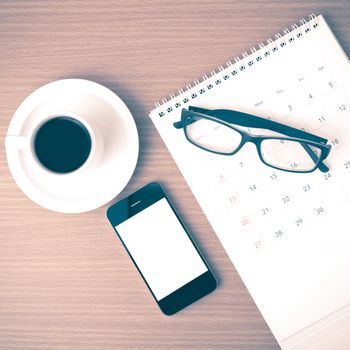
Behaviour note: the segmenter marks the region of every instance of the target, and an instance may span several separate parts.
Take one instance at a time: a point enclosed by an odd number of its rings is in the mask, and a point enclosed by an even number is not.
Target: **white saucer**
[[[65,79],[50,83],[36,90],[24,100],[15,113],[10,124],[5,142],[7,159],[12,176],[20,188],[28,197],[41,206],[54,211],[66,213],[76,213],[89,211],[99,207],[110,201],[119,194],[129,181],[134,171],[137,161],[139,149],[138,133],[134,120],[129,110],[124,103],[115,93],[103,86],[87,80],[77,79]],[[98,164],[88,170],[62,175],[43,170],[35,164],[28,151],[19,149],[13,146],[9,139],[14,136],[26,136],[35,126],[57,110],[70,111],[84,117],[98,127],[97,131],[103,136],[104,150]]]

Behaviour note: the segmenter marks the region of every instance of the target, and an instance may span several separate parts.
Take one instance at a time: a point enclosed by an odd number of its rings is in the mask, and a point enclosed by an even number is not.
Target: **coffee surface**
[[[64,116],[60,116],[49,120],[42,125],[37,132],[34,139],[34,148],[36,156],[41,164],[48,169],[54,172],[61,173],[69,173],[81,167],[85,162],[89,156],[91,149],[91,138],[89,133],[85,126],[79,121],[73,118]]]

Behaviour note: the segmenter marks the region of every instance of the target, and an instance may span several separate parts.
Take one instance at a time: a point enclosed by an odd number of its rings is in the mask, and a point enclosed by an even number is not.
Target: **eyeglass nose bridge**
[[[235,154],[239,151],[244,147],[246,143],[251,143],[255,145],[257,152],[261,160],[261,156],[260,145],[264,137],[263,137],[259,135],[254,135],[245,131],[240,131],[242,137],[241,142],[237,149],[235,150],[233,154]]]
[[[262,141],[263,137],[259,135],[254,135],[248,132],[242,132],[241,135],[242,135],[242,139],[241,144],[242,142],[242,146],[246,143],[252,143],[259,149],[261,141]]]

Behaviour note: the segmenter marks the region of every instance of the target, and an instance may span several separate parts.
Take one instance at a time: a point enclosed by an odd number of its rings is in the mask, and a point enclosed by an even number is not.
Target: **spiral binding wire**
[[[265,42],[260,42],[257,46],[250,49],[250,53],[245,51],[241,55],[233,58],[234,62],[230,61],[225,62],[225,67],[221,65],[215,70],[202,76],[201,80],[196,80],[189,84],[184,88],[177,91],[177,93],[172,93],[169,97],[156,102],[155,104],[159,117],[162,117],[176,109],[188,104],[190,100],[194,100],[199,96],[212,89],[229,79],[262,60],[268,58],[271,54],[292,43],[296,40],[307,34],[314,29],[318,27],[318,18],[315,14],[311,14],[307,19],[302,19],[297,23],[291,25],[290,29],[286,28],[280,33],[275,34],[273,38],[268,38]]]

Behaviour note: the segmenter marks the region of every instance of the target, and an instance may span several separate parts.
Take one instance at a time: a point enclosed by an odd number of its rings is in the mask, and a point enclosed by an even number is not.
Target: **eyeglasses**
[[[327,144],[327,139],[318,136],[271,120],[236,111],[221,109],[213,110],[197,107],[190,106],[188,110],[182,109],[181,121],[174,123],[174,127],[178,129],[183,128],[186,139],[194,145],[202,149],[216,154],[227,155],[234,155],[241,149],[246,142],[251,142],[255,144],[259,157],[264,164],[273,168],[285,171],[299,173],[307,173],[318,169],[323,172],[327,172],[330,170],[323,162],[329,154],[332,146]],[[270,130],[289,137],[254,135],[248,133],[232,125]]]

